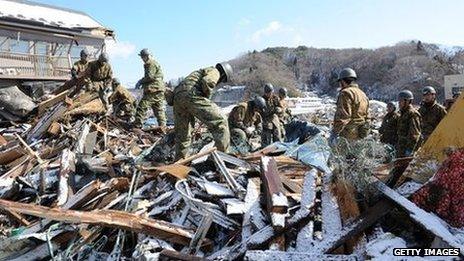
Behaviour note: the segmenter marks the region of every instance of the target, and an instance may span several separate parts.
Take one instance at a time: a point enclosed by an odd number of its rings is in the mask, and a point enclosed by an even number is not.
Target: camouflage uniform
[[[173,105],[175,126],[176,152],[176,159],[178,159],[186,157],[191,143],[191,136],[196,118],[206,125],[208,129],[212,134],[217,148],[221,151],[227,152],[230,144],[230,135],[227,121],[222,114],[218,106],[210,100],[212,90],[215,88],[220,78],[220,72],[214,67],[207,68],[198,70],[193,72],[182,81],[174,90],[174,101]]]
[[[87,91],[93,91],[101,93],[103,91],[109,86],[112,80],[113,76],[111,65],[109,63],[96,60],[88,63],[88,66],[84,74],[85,80],[87,83]]]
[[[292,114],[291,116],[291,111],[288,107],[288,106],[287,102],[285,98],[280,98],[279,102],[282,109],[282,111],[278,114],[281,124],[281,129],[282,137],[286,137],[286,135],[285,126],[291,122]]]
[[[282,110],[279,97],[275,94],[271,94],[270,98],[263,97],[266,101],[266,110],[262,114],[263,123],[262,142],[262,147],[269,145],[274,142],[281,141],[283,140],[282,127],[280,120],[278,115],[282,113]]]
[[[421,135],[421,117],[418,111],[414,109],[412,105],[410,105],[405,109],[400,110],[400,116],[398,120],[397,134],[398,140],[396,148],[398,158],[403,157],[411,156],[414,151],[418,149]]]
[[[228,122],[231,135],[232,139],[235,141],[234,144],[243,144],[247,143],[250,136],[247,132],[247,128],[251,127],[255,127],[255,133],[262,133],[262,120],[261,116],[258,112],[253,110],[250,105],[246,102],[242,102],[233,108],[228,117]]]
[[[163,81],[163,74],[160,66],[154,59],[149,59],[144,65],[144,78],[142,78],[140,82],[142,85],[143,91],[143,95],[140,101],[139,101],[135,117],[135,125],[141,125],[144,121],[147,110],[151,107],[156,118],[159,126],[166,126],[165,99],[164,93],[165,91],[165,85]]]
[[[420,109],[419,107],[419,112],[421,116],[422,122],[421,128],[422,134],[422,141],[425,142],[437,126],[447,113],[446,109],[435,101],[431,104],[422,103]]]
[[[124,120],[129,120],[133,113],[134,113],[134,109],[135,99],[132,95],[126,88],[119,84],[114,90],[110,97],[109,98],[109,103],[113,105],[113,113],[118,117]]]
[[[381,142],[395,146],[397,143],[397,128],[399,115],[400,114],[395,111],[386,114],[383,119],[382,124],[379,130],[380,136],[380,140]]]
[[[84,61],[80,60],[75,62],[72,68],[72,71],[74,71],[76,76],[78,77],[83,75],[87,68],[89,64],[89,61]]]
[[[369,130],[369,126],[367,121],[368,115],[369,100],[365,93],[361,90],[357,84],[353,83],[341,90],[338,96],[333,126],[333,133],[350,141],[361,139],[367,136]]]

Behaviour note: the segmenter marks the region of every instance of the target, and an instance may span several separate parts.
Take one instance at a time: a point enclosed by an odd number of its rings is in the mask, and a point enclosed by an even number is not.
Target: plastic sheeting
[[[327,173],[331,172],[328,166],[328,160],[331,154],[331,150],[328,144],[327,139],[323,136],[323,132],[320,132],[306,142],[302,144],[298,145],[298,139],[291,142],[283,143],[275,143],[274,145],[281,149],[285,149],[286,151],[285,155],[289,156],[305,164],[315,167],[324,172]]]
[[[0,88],[0,108],[15,116],[24,117],[34,109],[36,105],[29,96],[25,94],[16,86],[12,86],[4,88]]]

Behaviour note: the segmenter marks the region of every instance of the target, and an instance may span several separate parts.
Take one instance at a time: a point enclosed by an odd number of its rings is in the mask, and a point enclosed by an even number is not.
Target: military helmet
[[[393,102],[391,101],[387,103],[387,106],[390,106],[394,108],[395,110],[396,108],[396,104]]]
[[[80,57],[87,56],[89,56],[89,52],[85,49],[82,49],[80,52]]]
[[[265,110],[267,106],[266,103],[265,99],[263,97],[259,96],[257,96],[253,101],[256,108],[260,109],[261,110]]]
[[[146,48],[145,48],[141,50],[139,54],[139,56],[144,57],[151,55],[150,51]]]
[[[108,62],[109,60],[108,54],[104,52],[102,52],[99,56],[98,60],[101,62]]]
[[[398,100],[413,100],[414,98],[413,93],[411,91],[407,90],[401,90],[403,91],[399,92],[398,96]]]
[[[338,81],[342,81],[340,80],[348,78],[353,78],[355,80],[357,79],[357,75],[355,71],[351,68],[345,68],[341,70],[339,74]]]
[[[221,62],[223,63],[219,63],[215,66],[220,72],[222,76],[223,74],[226,78],[225,80],[226,82],[230,81],[233,73],[233,69],[231,65],[230,64],[226,62]]]
[[[112,80],[112,84],[115,85],[117,85],[121,84],[120,80],[117,78],[113,78]]]
[[[270,93],[274,91],[274,88],[272,84],[270,83],[266,83],[264,87],[264,93]]]
[[[422,93],[423,95],[430,94],[436,94],[436,89],[435,91],[434,87],[430,86],[427,86],[422,89]]]
[[[288,92],[286,88],[283,87],[279,89],[279,94],[285,97],[286,97]]]

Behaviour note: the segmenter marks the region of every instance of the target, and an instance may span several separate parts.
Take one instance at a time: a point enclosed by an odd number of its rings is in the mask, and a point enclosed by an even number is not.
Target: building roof
[[[103,30],[104,26],[87,14],[79,11],[47,5],[25,0],[0,0],[0,19],[5,20],[21,21],[22,22],[35,25],[41,25],[64,29],[94,29],[99,28]]]

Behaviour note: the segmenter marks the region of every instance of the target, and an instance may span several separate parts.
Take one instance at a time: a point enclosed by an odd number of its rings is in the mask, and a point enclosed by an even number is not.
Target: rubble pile
[[[333,188],[334,176],[328,162],[334,150],[327,145],[327,128],[302,121],[294,121],[285,143],[276,143],[257,151],[238,156],[217,151],[202,126],[196,126],[190,157],[174,162],[174,138],[171,129],[148,127],[143,130],[131,129],[124,123],[104,114],[99,97],[92,95],[82,95],[72,100],[61,94],[37,104],[35,115],[28,123],[16,123],[0,131],[0,260],[120,260],[124,259],[145,260],[296,260],[357,260],[369,257],[379,257],[393,246],[411,244],[407,240],[388,233],[388,228],[383,227],[381,218],[397,208],[409,214],[414,221],[448,245],[464,251],[462,236],[438,217],[419,208],[405,197],[420,187],[416,186],[404,196],[384,184],[375,177],[377,169],[390,160],[384,146],[371,139],[366,139],[348,149],[342,149],[336,161],[346,172],[348,180],[377,190],[376,197],[360,216],[349,221],[343,219],[339,196]],[[361,238],[354,252],[345,247],[353,237]],[[374,235],[365,231],[376,226]],[[354,155],[360,159],[353,164]]]

